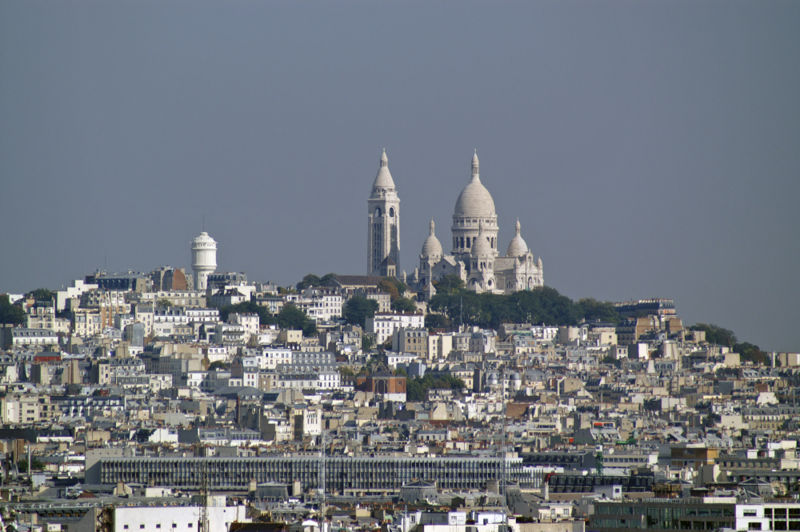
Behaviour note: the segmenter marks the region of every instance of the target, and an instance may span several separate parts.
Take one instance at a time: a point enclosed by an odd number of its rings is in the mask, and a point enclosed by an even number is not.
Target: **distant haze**
[[[472,149],[478,147],[483,182],[493,195],[499,216],[501,252],[508,245],[517,216],[532,252],[543,257],[545,283],[568,296],[616,300],[657,296],[674,298],[685,323],[711,322],[734,330],[739,338],[772,350],[800,350],[800,219],[800,1],[706,1],[342,2],[162,0],[70,1],[4,0],[0,12],[0,291],[23,292],[40,286],[58,288],[97,269],[148,271],[160,265],[190,267],[189,242],[203,227],[219,242],[219,270],[247,272],[249,278],[292,284],[309,272],[365,273],[366,265],[366,200],[384,145],[401,199],[401,269],[413,271],[432,216],[445,249],[449,250],[451,215],[457,195],[468,179]]]

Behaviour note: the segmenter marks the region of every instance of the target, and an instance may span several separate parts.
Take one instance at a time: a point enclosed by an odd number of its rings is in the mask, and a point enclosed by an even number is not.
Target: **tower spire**
[[[477,153],[477,148],[475,148],[472,160],[471,171],[472,179],[476,179],[479,180],[479,161]]]
[[[433,219],[431,219],[429,225],[429,235],[431,236],[435,236],[435,223]]]
[[[385,147],[381,149],[383,150],[382,151],[380,159],[380,166],[381,168],[389,166],[388,165],[388,158],[387,156]]]

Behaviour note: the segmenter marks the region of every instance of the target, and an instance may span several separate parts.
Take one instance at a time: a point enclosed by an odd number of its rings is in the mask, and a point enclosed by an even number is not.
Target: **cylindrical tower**
[[[192,267],[195,277],[195,289],[204,291],[207,287],[207,277],[216,270],[217,265],[216,258],[217,242],[204,231],[193,239],[191,248],[192,252]]]

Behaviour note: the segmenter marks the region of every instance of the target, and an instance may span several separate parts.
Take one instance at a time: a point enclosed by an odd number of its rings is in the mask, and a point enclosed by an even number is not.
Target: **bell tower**
[[[368,232],[367,255],[367,274],[371,276],[389,276],[396,277],[399,260],[399,225],[400,221],[399,208],[400,201],[395,185],[388,167],[388,158],[384,149],[381,154],[378,172],[374,181],[368,201]]]

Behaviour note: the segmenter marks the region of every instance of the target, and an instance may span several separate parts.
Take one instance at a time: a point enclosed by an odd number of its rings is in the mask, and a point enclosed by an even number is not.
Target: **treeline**
[[[27,315],[20,302],[16,304],[12,304],[8,294],[0,294],[0,324],[15,325],[22,325],[26,323],[27,319]],[[55,296],[55,292],[44,288],[39,288],[28,292],[24,295],[23,300],[34,299],[37,303],[52,304],[53,300]]]
[[[739,353],[742,361],[748,361],[760,364],[767,364],[770,362],[768,354],[760,349],[757,345],[747,342],[739,342],[733,331],[724,328],[716,325],[703,323],[698,323],[690,327],[690,329],[704,331],[706,336],[706,342],[727,347],[734,352]]]
[[[443,315],[446,319],[437,318],[430,320],[431,325],[446,326],[456,326],[460,323],[497,329],[503,323],[525,323],[555,325],[575,325],[584,320],[605,322],[616,324],[623,320],[612,303],[599,301],[592,299],[582,299],[576,302],[549,287],[544,287],[522,291],[507,295],[487,294],[480,294],[464,289],[462,282],[446,278],[436,286],[438,292],[430,301],[429,310]]]
[[[251,301],[247,301],[235,305],[231,305],[219,308],[220,318],[223,321],[227,321],[229,315],[233,313],[258,314],[261,325],[279,325],[281,328],[302,330],[304,336],[312,336],[317,333],[315,322],[308,317],[304,312],[291,303],[285,304],[279,313],[275,314],[270,313],[268,309]]]
[[[20,305],[11,304],[8,294],[0,294],[0,324],[20,325],[26,323],[27,315]]]

